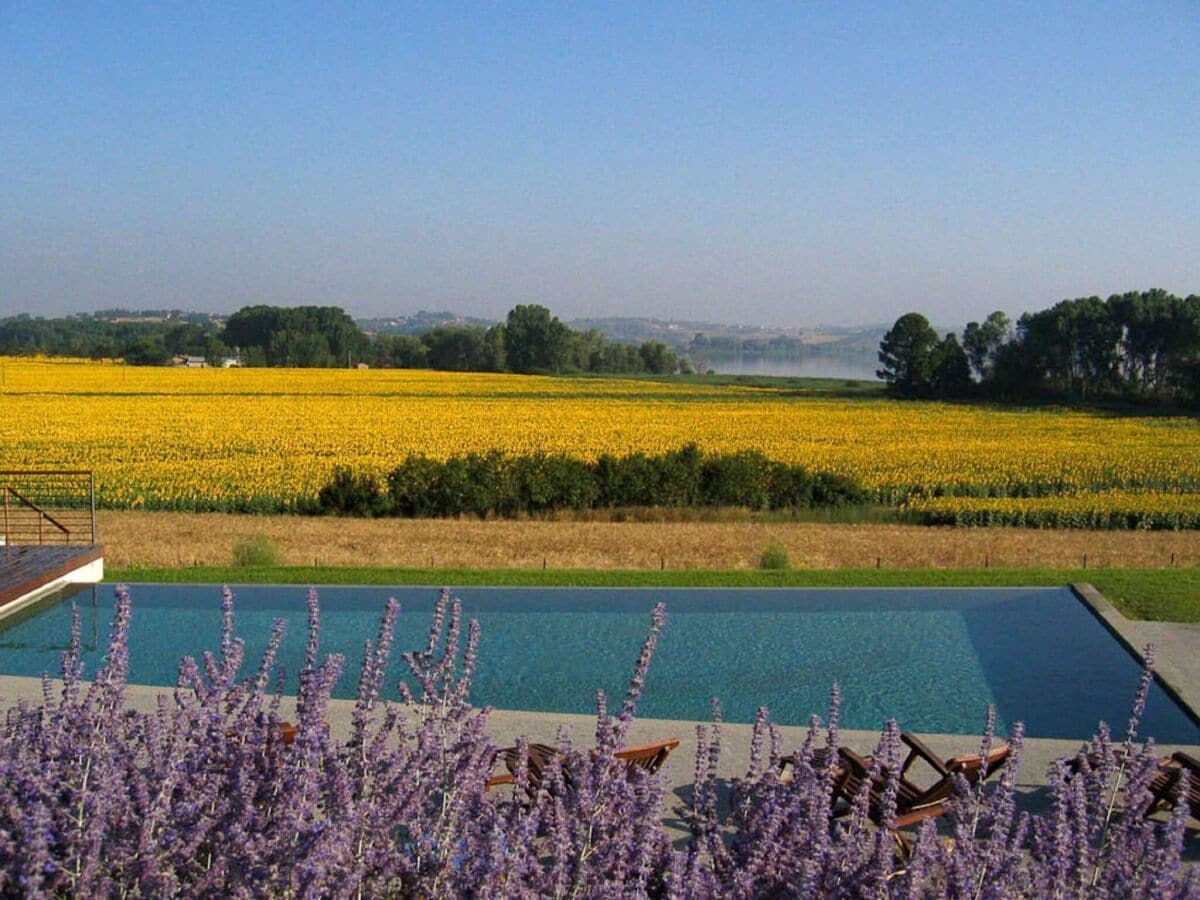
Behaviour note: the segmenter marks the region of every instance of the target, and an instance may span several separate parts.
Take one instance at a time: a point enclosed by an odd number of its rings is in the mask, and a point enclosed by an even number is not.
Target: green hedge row
[[[948,497],[1034,499],[1075,494],[1082,490],[1097,492],[1108,490],[1177,492],[1181,490],[1200,493],[1200,485],[1184,480],[1127,479],[1113,475],[1096,477],[1085,486],[1064,480],[1048,480],[1021,482],[1003,482],[976,484],[910,484],[879,488],[874,493],[873,500],[884,505],[899,505],[915,500]]]
[[[1187,530],[1200,529],[1200,512],[1151,512],[1088,510],[1035,510],[923,510],[911,512],[908,517],[919,524],[930,525],[953,525],[961,527],[1015,527],[1045,529],[1140,530]]]
[[[497,453],[460,455],[443,461],[412,454],[387,475],[385,484],[346,468],[339,468],[318,494],[318,509],[325,513],[363,516],[448,517],[466,514],[507,517],[561,510],[659,506],[674,507],[741,507],[759,511],[846,506],[865,502],[868,496],[854,480],[826,473],[813,473],[800,466],[773,461],[756,451],[707,455],[691,444],[655,457],[639,453],[621,457],[604,455],[592,463],[562,455],[543,454],[512,456]]]

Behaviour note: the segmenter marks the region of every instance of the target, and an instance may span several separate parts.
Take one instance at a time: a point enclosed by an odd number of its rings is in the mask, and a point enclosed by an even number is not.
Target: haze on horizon
[[[106,307],[172,307],[227,312],[250,303],[341,305],[359,317],[437,309],[499,319],[515,303],[544,303],[561,317],[641,316],[771,325],[879,323],[915,308],[945,323],[1038,308],[1065,297],[1162,287],[1180,294],[1200,291],[1200,76],[1200,9],[1189,2],[1126,5],[936,4],[881,10],[865,4],[531,6],[408,4],[338,6],[7,4],[0,13],[0,172],[0,313],[62,314]]]

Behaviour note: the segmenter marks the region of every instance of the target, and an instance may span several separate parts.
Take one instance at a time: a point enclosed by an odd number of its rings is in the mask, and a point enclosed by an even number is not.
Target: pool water
[[[1138,663],[1068,589],[619,589],[466,587],[455,591],[468,617],[480,619],[482,636],[472,702],[506,708],[581,713],[594,712],[597,687],[618,706],[657,601],[666,602],[667,620],[638,711],[644,717],[703,720],[711,716],[711,698],[719,696],[727,721],[751,721],[762,704],[780,724],[805,724],[814,713],[824,718],[833,681],[841,688],[843,728],[879,729],[890,716],[909,732],[979,733],[988,704],[995,704],[1001,729],[1020,719],[1032,737],[1087,738],[1102,719],[1123,735],[1139,673]],[[219,646],[220,590],[212,585],[132,585],[131,683],[173,685],[180,658]],[[437,590],[429,588],[337,587],[320,588],[322,653],[344,653],[348,667],[335,695],[353,697],[364,641],[375,636],[385,600],[394,595],[401,604],[388,697],[406,672],[399,652],[424,646]],[[293,692],[306,638],[306,590],[292,585],[235,587],[237,632],[247,646],[247,675],[254,670],[276,618],[289,622],[280,658]],[[56,601],[0,626],[0,674],[55,674],[69,635],[71,601]],[[1200,727],[1155,684],[1140,732],[1164,743],[1200,744]],[[111,584],[74,597],[82,612],[87,673],[95,672],[102,659],[113,604]]]

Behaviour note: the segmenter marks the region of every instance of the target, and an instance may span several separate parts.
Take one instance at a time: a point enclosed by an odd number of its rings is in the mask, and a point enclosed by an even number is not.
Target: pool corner
[[[1070,584],[1070,588],[1077,598],[1136,659],[1142,660],[1147,646],[1154,645],[1154,676],[1161,686],[1193,721],[1200,727],[1200,623],[1147,622],[1128,619],[1092,584],[1081,582]]]

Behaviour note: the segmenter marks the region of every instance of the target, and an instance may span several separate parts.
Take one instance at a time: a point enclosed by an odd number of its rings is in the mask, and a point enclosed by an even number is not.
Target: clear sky
[[[228,311],[253,302],[340,304],[360,316],[442,308],[496,318],[517,302],[541,302],[562,316],[640,315],[768,324],[882,322],[912,308],[952,324],[1001,308],[1016,312],[1066,297],[1156,287],[1200,293],[1200,5],[1195,2],[864,4],[479,4],[22,3],[0,2],[0,313],[58,314],[115,305]]]

